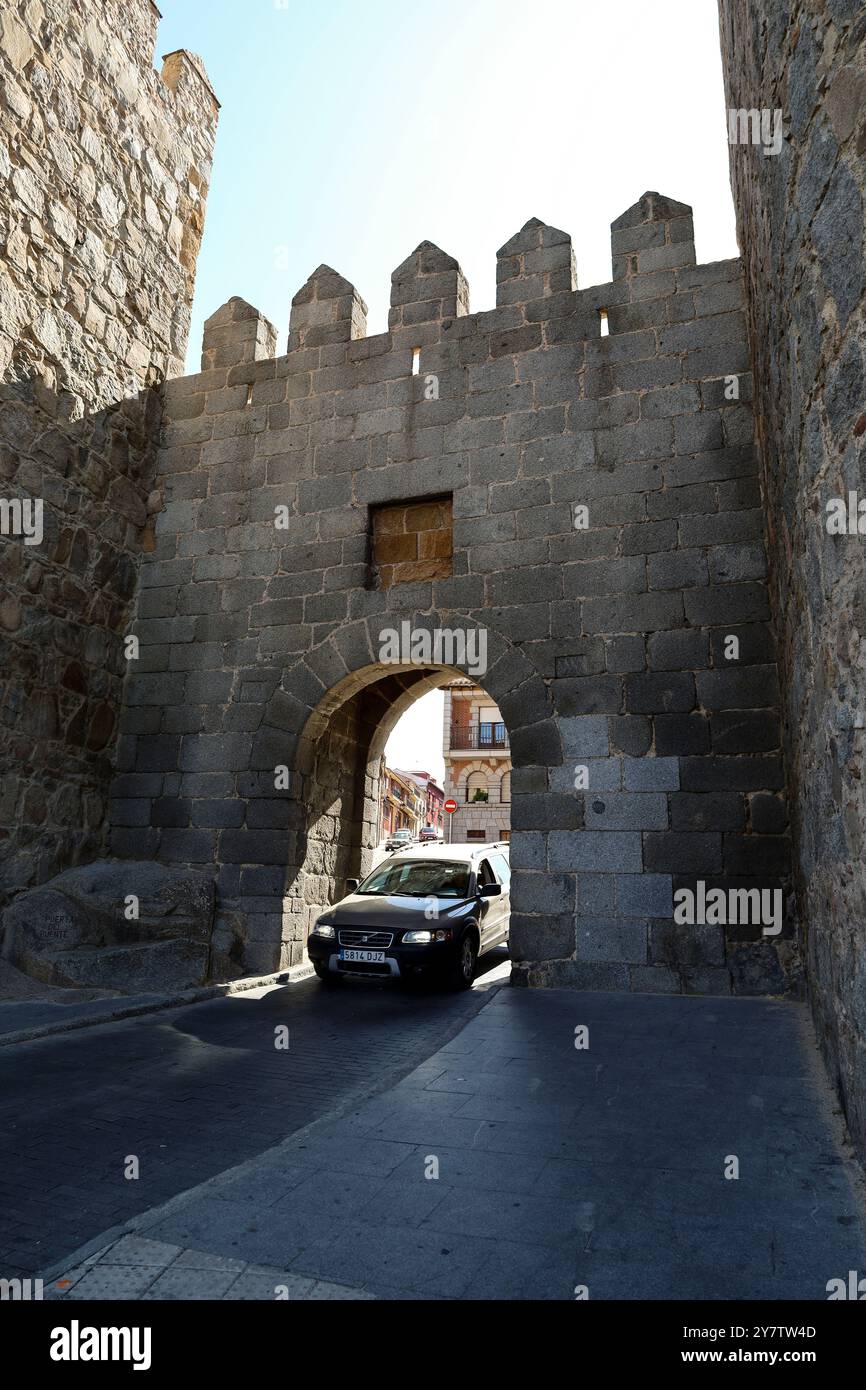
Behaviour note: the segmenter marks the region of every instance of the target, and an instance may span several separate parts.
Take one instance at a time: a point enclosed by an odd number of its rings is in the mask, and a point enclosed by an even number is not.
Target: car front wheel
[[[458,958],[452,971],[451,980],[451,987],[456,990],[465,990],[470,988],[474,981],[477,967],[478,949],[474,936],[471,931],[466,933],[461,943]]]
[[[321,962],[313,962],[314,970],[317,977],[324,985],[332,986],[341,983],[341,976],[335,972],[330,971],[327,965]]]

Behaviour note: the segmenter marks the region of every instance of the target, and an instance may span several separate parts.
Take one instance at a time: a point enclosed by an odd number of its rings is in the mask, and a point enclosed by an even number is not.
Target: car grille
[[[390,946],[393,940],[393,933],[384,931],[340,930],[338,934],[339,945],[349,947],[386,948]]]

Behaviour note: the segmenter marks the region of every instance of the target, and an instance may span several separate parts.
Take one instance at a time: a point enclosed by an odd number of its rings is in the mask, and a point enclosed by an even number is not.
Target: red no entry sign
[[[454,813],[457,809],[457,802],[453,799],[448,798],[444,803],[444,810],[448,813]]]

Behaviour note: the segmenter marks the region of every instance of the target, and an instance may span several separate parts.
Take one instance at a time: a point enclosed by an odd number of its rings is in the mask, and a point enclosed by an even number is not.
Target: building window
[[[466,803],[479,802],[485,802],[489,799],[487,787],[487,780],[485,774],[479,771],[473,771],[466,777]]]
[[[466,831],[466,836],[467,842],[486,842],[486,833],[483,829],[479,830],[474,830],[470,829]]]
[[[510,803],[510,788],[511,776],[510,771],[503,774],[500,784],[500,801],[504,804]]]

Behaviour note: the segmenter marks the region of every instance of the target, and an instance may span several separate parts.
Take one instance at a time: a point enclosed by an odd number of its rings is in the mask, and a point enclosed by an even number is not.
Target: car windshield
[[[463,898],[467,896],[469,884],[469,867],[464,863],[435,860],[413,860],[382,865],[366,878],[357,891],[361,894],[392,896]]]

